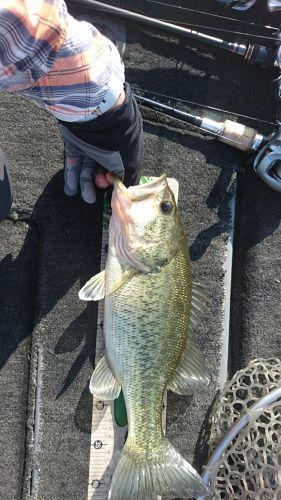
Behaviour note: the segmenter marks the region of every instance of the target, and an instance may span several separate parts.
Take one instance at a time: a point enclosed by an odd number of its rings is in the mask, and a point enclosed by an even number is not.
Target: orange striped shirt
[[[68,12],[64,0],[0,0],[0,90],[18,92],[27,97],[31,98],[61,120],[72,122],[81,120],[90,115],[99,106],[111,85],[119,87],[122,91],[124,80],[124,68],[117,50],[110,41],[106,38],[92,25],[84,21],[75,20]]]

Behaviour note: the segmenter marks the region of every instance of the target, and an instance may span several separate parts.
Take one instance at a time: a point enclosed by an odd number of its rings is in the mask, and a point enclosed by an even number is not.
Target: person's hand
[[[81,197],[85,202],[90,204],[95,202],[96,200],[95,186],[100,189],[107,189],[113,183],[112,179],[112,175],[108,172],[104,173],[98,173],[93,177],[93,171],[90,167],[86,167],[86,168],[82,166],[80,174],[80,183]]]
[[[67,158],[65,163],[64,180],[64,191],[66,195],[73,196],[77,194],[80,186],[81,197],[87,204],[93,204],[96,200],[95,186],[101,189],[105,189],[112,185],[112,176],[109,172],[103,173],[100,172],[95,175],[94,174],[97,169],[96,161],[88,158]]]
[[[113,181],[112,174],[109,172],[105,172],[107,173],[98,173],[95,177],[95,184],[98,188],[105,189],[112,185],[113,185]]]
[[[80,174],[79,179],[81,196],[84,201],[89,204],[93,204],[96,200],[96,195],[93,175],[94,173],[94,168],[91,166],[82,164],[80,171]]]

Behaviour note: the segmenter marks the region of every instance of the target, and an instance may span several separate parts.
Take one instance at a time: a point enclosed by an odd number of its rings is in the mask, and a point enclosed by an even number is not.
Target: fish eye
[[[172,212],[173,208],[173,206],[171,202],[169,201],[165,201],[165,200],[160,203],[160,208],[163,214],[170,214]]]

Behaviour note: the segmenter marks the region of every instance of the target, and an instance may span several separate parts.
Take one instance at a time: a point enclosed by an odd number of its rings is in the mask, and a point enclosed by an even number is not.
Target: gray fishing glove
[[[94,174],[96,173],[97,165],[93,159],[80,156],[82,157],[73,158],[65,157],[64,182],[64,191],[66,195],[71,196],[75,196],[78,192],[80,184],[80,190],[81,196],[84,201],[89,204],[93,204],[96,200],[96,195],[94,181]]]

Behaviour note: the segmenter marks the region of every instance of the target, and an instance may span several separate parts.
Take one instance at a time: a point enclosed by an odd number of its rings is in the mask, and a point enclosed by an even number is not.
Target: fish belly
[[[159,272],[146,274],[140,273],[133,277],[116,292],[105,299],[105,337],[107,354],[115,374],[122,386],[128,415],[129,433],[129,438],[135,442],[138,447],[152,449],[157,446],[162,438],[161,411],[164,391],[177,365],[188,339],[188,327],[190,311],[191,293],[191,283],[188,258],[186,252],[181,252]]]

